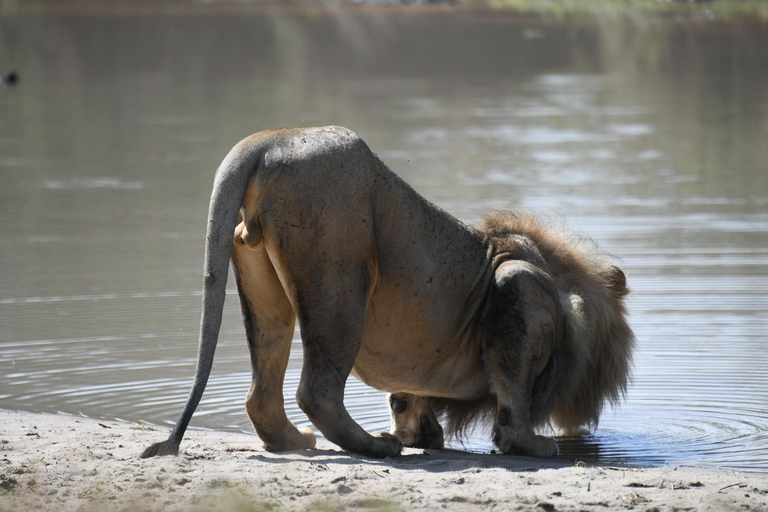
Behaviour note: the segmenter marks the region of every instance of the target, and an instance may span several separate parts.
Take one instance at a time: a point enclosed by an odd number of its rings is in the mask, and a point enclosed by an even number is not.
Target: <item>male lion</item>
[[[245,139],[235,146],[217,170],[209,211],[205,256],[202,320],[195,380],[187,402],[168,440],[149,446],[141,457],[176,453],[209,377],[220,326],[230,256],[237,284],[254,377],[245,408],[267,450],[279,451],[314,448],[314,434],[297,429],[285,416],[282,388],[296,317],[300,326],[305,359],[296,400],[325,438],[348,450],[377,457],[397,456],[404,445],[442,447],[443,434],[435,414],[445,414],[449,433],[460,433],[475,420],[486,418],[493,424],[494,440],[502,452],[547,457],[558,454],[556,441],[536,434],[534,428],[550,420],[566,430],[596,424],[605,400],[617,401],[626,388],[634,337],[624,317],[623,297],[628,293],[623,272],[592,244],[575,236],[542,227],[533,217],[507,212],[491,214],[476,229],[467,226],[426,200],[388,169],[356,134],[342,127],[266,130]],[[390,392],[394,435],[371,436],[350,417],[343,403],[345,383],[351,373],[375,388]]]

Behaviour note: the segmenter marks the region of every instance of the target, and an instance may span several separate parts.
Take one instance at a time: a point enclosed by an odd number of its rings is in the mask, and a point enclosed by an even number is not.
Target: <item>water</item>
[[[319,9],[225,13],[153,15],[147,7],[143,16],[124,8],[118,15],[73,13],[10,15],[0,18],[0,67],[19,71],[19,86],[0,90],[0,408],[76,414],[170,425],[178,415],[191,382],[197,338],[205,219],[214,169],[232,145],[245,135],[268,127],[339,124],[355,129],[388,164],[429,199],[470,223],[497,207],[533,208],[563,219],[621,258],[633,290],[629,306],[638,342],[633,383],[623,407],[607,411],[594,435],[560,441],[565,456],[604,463],[705,465],[768,472],[768,171],[768,32],[763,28],[534,24],[504,14],[445,11]],[[252,431],[243,407],[250,372],[236,296],[230,289],[213,377],[193,424],[205,428]],[[350,379],[346,406],[369,432],[389,429],[384,395]],[[310,424],[293,402],[300,366],[300,343],[297,337],[286,380],[287,414],[301,427]],[[468,450],[490,450],[490,444],[480,432],[466,443]]]

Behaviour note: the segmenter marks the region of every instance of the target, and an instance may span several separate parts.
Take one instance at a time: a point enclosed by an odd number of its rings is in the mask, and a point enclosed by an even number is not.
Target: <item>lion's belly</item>
[[[479,341],[471,333],[463,336],[440,329],[439,321],[428,321],[417,307],[398,307],[387,301],[378,301],[374,298],[370,303],[363,341],[354,368],[355,375],[368,385],[389,392],[405,392],[425,396],[436,396],[458,399],[472,399],[488,392],[489,384],[483,366]]]
[[[373,349],[364,344],[354,366],[354,375],[367,384],[379,390],[390,392],[405,392],[422,396],[436,396],[464,400],[473,399],[488,393],[489,382],[479,363],[475,364],[458,354],[454,357],[441,360],[431,359],[424,352],[381,350],[380,345]]]

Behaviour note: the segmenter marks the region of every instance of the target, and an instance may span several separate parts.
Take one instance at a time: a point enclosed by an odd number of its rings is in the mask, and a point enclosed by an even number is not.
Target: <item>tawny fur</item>
[[[492,419],[496,443],[503,452],[545,457],[557,455],[557,443],[535,433],[534,426],[550,422],[568,431],[596,425],[604,402],[617,402],[626,388],[633,338],[624,318],[623,297],[628,293],[623,273],[592,242],[543,224],[530,215],[502,211],[488,216],[478,228],[470,228],[425,199],[383,164],[357,134],[345,128],[334,126],[263,131],[240,141],[224,159],[214,178],[207,226],[203,286],[203,306],[195,380],[179,419],[167,440],[148,447],[143,457],[176,453],[209,379],[221,324],[230,258],[237,285],[254,376],[245,407],[266,449],[282,451],[313,448],[315,435],[292,425],[284,410],[283,383],[296,321],[300,328],[305,357],[296,402],[325,437],[345,449],[377,457],[396,456],[405,444],[441,447],[443,435],[434,412],[444,411],[449,432],[460,433],[476,419]],[[399,396],[393,422],[394,435],[372,437],[355,422],[344,406],[344,386],[350,373],[372,386]]]
[[[486,216],[477,228],[491,245],[503,251],[513,236],[524,237],[532,241],[544,259],[560,293],[565,323],[565,332],[545,369],[535,383],[530,415],[535,426],[550,424],[566,435],[580,432],[585,428],[596,428],[605,402],[615,405],[624,397],[630,376],[634,336],[625,318],[626,310],[624,299],[629,292],[623,272],[616,266],[613,258],[602,250],[591,240],[561,227],[543,222],[531,213],[519,211],[497,211]],[[497,400],[490,394],[471,401],[461,401],[434,397],[431,402],[435,412],[444,416],[447,436],[462,438],[477,424],[491,424],[497,411]]]

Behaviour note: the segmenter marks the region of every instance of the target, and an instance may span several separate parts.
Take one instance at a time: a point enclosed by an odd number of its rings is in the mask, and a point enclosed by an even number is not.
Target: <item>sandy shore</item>
[[[180,456],[141,460],[137,456],[146,445],[165,438],[168,432],[128,423],[106,422],[68,416],[0,411],[0,510],[158,510],[538,510],[596,510],[629,509],[645,511],[688,510],[768,510],[768,475],[738,473],[721,470],[686,468],[627,469],[607,467],[577,467],[571,461],[407,449],[400,458],[376,460],[346,453],[322,440],[314,451],[275,454],[264,451],[258,438],[241,434],[189,431]]]

